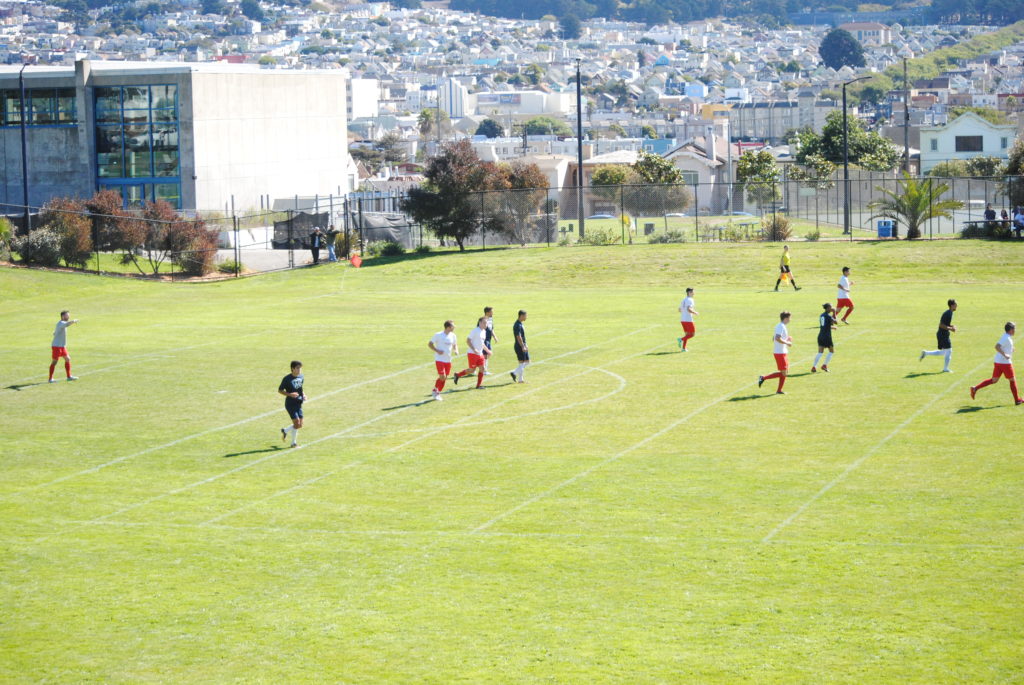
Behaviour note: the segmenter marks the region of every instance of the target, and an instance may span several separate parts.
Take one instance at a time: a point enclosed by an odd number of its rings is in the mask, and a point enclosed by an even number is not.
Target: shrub
[[[40,225],[51,228],[59,237],[61,257],[68,266],[84,266],[88,261],[92,253],[92,223],[87,214],[84,204],[77,200],[66,198],[54,198],[44,206],[40,216]]]
[[[13,227],[9,220],[5,217],[0,217],[0,260],[9,261],[11,257],[11,249],[14,236],[14,232]]]
[[[380,252],[381,256],[388,257],[395,257],[403,255],[406,251],[404,246],[399,243],[392,241],[388,241],[383,244]]]
[[[592,227],[588,227],[583,237],[579,239],[578,243],[583,245],[598,246],[611,245],[621,241],[621,232],[617,233],[612,228]]]
[[[572,245],[572,241],[567,235],[563,235],[557,243],[557,247],[567,247]]]
[[[993,221],[968,225],[961,232],[960,237],[968,239],[1007,239],[1013,236],[1011,230],[1000,221]]]
[[[791,236],[792,232],[791,222],[785,215],[774,213],[765,215],[762,220],[762,240],[775,242],[788,240]]]
[[[737,226],[734,226],[730,224],[721,232],[721,240],[729,242],[742,242],[746,240],[748,236],[745,230]]]
[[[59,265],[61,257],[61,239],[57,232],[51,228],[44,227],[33,231],[28,235],[17,238],[13,241],[13,248],[20,256],[23,262],[41,266],[54,267]]]
[[[433,250],[430,245],[424,245],[426,244],[418,246],[414,251],[418,254],[425,254],[429,253]]]
[[[372,242],[367,242],[364,246],[363,257],[368,258],[373,258],[381,255],[385,241],[374,241]]]
[[[222,262],[217,265],[217,271],[226,274],[231,274],[244,272],[245,268],[243,264],[235,260],[228,259]]]
[[[816,230],[805,234],[804,238],[807,241],[818,241],[820,238],[820,231]]]
[[[671,230],[664,233],[656,234],[649,237],[648,242],[652,244],[681,243],[686,242],[684,232],[682,231]]]

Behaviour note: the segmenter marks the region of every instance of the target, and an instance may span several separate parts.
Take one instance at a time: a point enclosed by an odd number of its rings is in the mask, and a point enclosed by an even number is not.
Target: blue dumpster
[[[885,219],[877,221],[877,236],[880,238],[891,238],[893,234],[894,221],[889,219]]]

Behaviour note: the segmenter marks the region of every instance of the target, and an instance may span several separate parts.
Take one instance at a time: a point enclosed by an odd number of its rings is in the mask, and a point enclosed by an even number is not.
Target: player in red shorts
[[[483,316],[478,319],[477,327],[470,332],[467,338],[468,351],[467,353],[468,367],[454,375],[454,384],[458,384],[459,379],[476,371],[477,375],[476,389],[481,388],[485,373],[486,357],[487,317]]]
[[[442,400],[441,392],[451,371],[451,363],[452,357],[458,354],[457,340],[454,334],[454,324],[450,319],[444,322],[443,330],[435,334],[428,343],[428,347],[435,353],[435,365],[438,375],[432,394],[434,400]]]
[[[694,288],[686,288],[686,295],[679,308],[681,325],[686,336],[676,339],[681,351],[687,352],[687,342],[695,336],[695,326],[693,317],[699,314],[694,308]]]
[[[854,309],[854,305],[850,296],[850,290],[853,282],[849,280],[850,267],[843,266],[842,275],[838,283],[837,302],[834,315],[837,320],[840,320],[840,313],[844,308],[848,309],[841,319],[842,322],[848,324],[847,319]]]
[[[1016,405],[1024,404],[1024,399],[1020,398],[1012,364],[1012,356],[1014,348],[1013,337],[1015,333],[1015,323],[1007,322],[1004,327],[1004,334],[995,346],[996,353],[994,359],[993,376],[970,388],[970,395],[973,400],[978,390],[989,385],[996,383],[1000,377],[1006,377],[1009,382],[1011,391]]]
[[[761,387],[766,379],[778,378],[778,386],[776,394],[784,394],[783,389],[786,380],[788,369],[788,350],[792,345],[792,339],[788,333],[787,325],[790,321],[791,313],[783,310],[780,314],[780,323],[776,326],[773,339],[774,347],[774,355],[777,367],[777,372],[767,375],[758,377],[758,387]]]
[[[63,358],[67,377],[67,381],[73,381],[78,379],[71,374],[71,366],[70,357],[66,345],[66,329],[79,321],[70,319],[69,310],[63,310],[60,314],[60,320],[57,322],[51,344],[51,363],[49,369],[49,382],[52,383],[58,382],[53,378],[55,368],[59,359]]]

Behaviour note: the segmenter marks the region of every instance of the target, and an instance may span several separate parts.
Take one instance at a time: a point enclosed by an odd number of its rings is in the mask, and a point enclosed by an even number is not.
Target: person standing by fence
[[[309,237],[313,263],[316,266],[319,262],[319,254],[324,241],[324,236],[319,226],[315,226]]]
[[[791,270],[791,258],[788,245],[784,245],[784,248],[782,256],[780,260],[780,275],[775,285],[775,290],[777,292],[784,276],[788,279],[796,291],[800,291],[800,288],[796,286]]]
[[[329,226],[326,236],[326,240],[328,251],[328,262],[337,262],[336,249],[336,240],[339,233],[333,224]]]

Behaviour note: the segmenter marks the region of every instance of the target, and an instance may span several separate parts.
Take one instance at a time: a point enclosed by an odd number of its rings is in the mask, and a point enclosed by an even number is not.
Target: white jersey
[[[482,354],[485,346],[486,330],[476,327],[469,333],[468,340],[470,347],[469,352],[476,354]]]
[[[452,359],[451,353],[457,342],[454,332],[447,333],[441,331],[432,336],[431,341],[437,351],[435,354],[435,360],[441,362],[450,363]]]
[[[774,354],[788,354],[788,346],[779,342],[776,338],[780,336],[782,340],[789,340],[788,329],[784,323],[780,322],[775,328],[773,337],[774,347]]]
[[[680,306],[680,322],[693,322],[693,315],[690,311],[690,308],[694,307],[694,299],[691,297],[686,297],[682,302]]]
[[[838,282],[838,288],[837,299],[850,299],[850,283],[849,278],[845,275],[843,275]]]
[[[67,334],[66,331],[67,327],[71,325],[72,321],[59,320],[56,325],[51,345],[53,347],[66,347],[66,338]]]
[[[1011,364],[1014,347],[1013,338],[1008,333],[1004,333],[998,342],[998,343],[1006,354],[1000,354],[997,350],[994,356],[994,362],[998,364]]]

